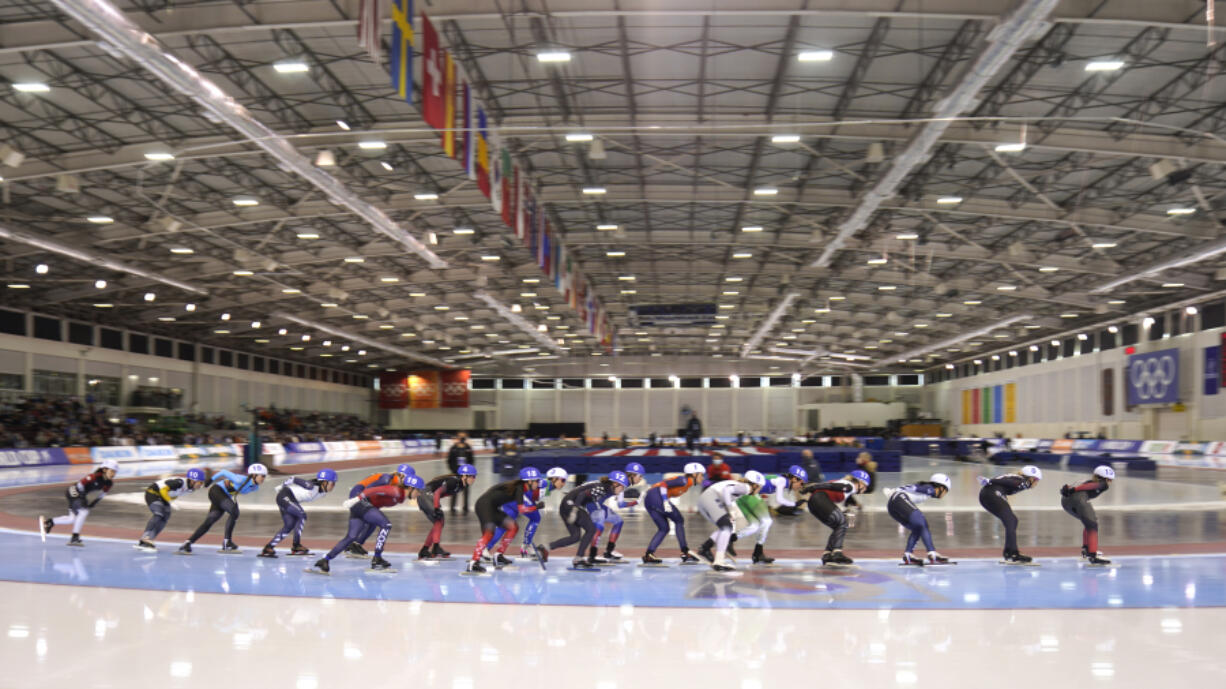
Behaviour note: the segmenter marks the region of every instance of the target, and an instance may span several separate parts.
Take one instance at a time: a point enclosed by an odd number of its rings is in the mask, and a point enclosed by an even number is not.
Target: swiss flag
[[[443,129],[446,125],[445,95],[446,91],[446,66],[445,51],[439,47],[438,35],[428,18],[423,12],[422,16],[423,36],[423,78],[422,85],[423,103],[422,108],[424,121],[435,129]]]

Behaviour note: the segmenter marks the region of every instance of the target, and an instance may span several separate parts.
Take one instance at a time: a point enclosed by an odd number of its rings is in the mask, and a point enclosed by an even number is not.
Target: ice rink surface
[[[1215,475],[1175,481],[1123,476],[1097,503],[1105,549],[1118,567],[1089,568],[1074,557],[1050,557],[1042,548],[1072,554],[1080,526],[1053,505],[1052,492],[1082,475],[1048,470],[1040,488],[1015,497],[1025,551],[1034,548],[1040,567],[1006,566],[996,562],[1000,527],[976,505],[974,477],[1006,470],[909,458],[903,475],[880,474],[883,487],[919,479],[938,469],[954,474],[955,489],[949,500],[924,504],[940,550],[966,554],[956,566],[903,568],[889,554],[901,549],[898,529],[882,511],[882,495],[870,495],[847,544],[859,567],[825,570],[813,558],[828,532],[810,516],[780,520],[769,544],[787,556],[771,567],[751,566],[742,557],[736,574],[715,574],[704,566],[638,567],[637,558],[650,531],[647,521],[631,514],[619,548],[633,561],[589,573],[568,571],[570,552],[556,554],[544,570],[528,559],[485,577],[459,576],[475,526],[458,514],[443,534],[455,558],[431,564],[411,560],[424,520],[410,509],[392,517],[395,574],[369,573],[363,560],[338,558],[329,577],[303,572],[315,558],[256,559],[256,546],[279,520],[271,508],[272,489],[243,498],[242,555],[220,556],[213,533],[188,557],[174,555],[174,538],[166,537],[155,555],[134,551],[126,533],[142,526],[144,507],[120,496],[143,489],[144,483],[122,483],[85,526],[86,547],[65,548],[65,534],[55,533],[45,542],[29,531],[0,530],[0,623],[5,627],[0,662],[15,670],[1,687],[213,687],[235,683],[301,689],[419,685],[465,689],[492,682],[519,681],[605,689],[659,682],[742,689],[797,682],[831,686],[1030,687],[1059,677],[1064,685],[1148,687],[1173,680],[1217,685],[1226,674],[1220,639],[1226,624],[1226,554],[1147,555],[1169,545],[1221,542],[1223,513]],[[62,485],[0,496],[0,511],[34,526],[31,511],[60,511]],[[337,494],[309,506],[308,545],[318,550],[335,540],[343,523]],[[191,530],[203,513],[187,504],[172,517],[171,529]],[[695,515],[686,517],[691,540],[701,539],[708,527]],[[556,514],[547,510],[541,534],[557,536]],[[339,492],[359,478],[374,468],[345,472]],[[430,476],[437,466],[422,461],[419,472]],[[478,490],[494,481],[484,467]]]

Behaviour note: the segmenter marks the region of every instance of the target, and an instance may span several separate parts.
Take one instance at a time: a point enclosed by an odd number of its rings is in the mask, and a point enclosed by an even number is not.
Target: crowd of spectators
[[[34,397],[0,404],[0,446],[8,448],[55,447],[72,445],[109,444],[109,440],[117,431],[117,425],[110,423],[104,407],[86,403],[74,398],[48,398]]]

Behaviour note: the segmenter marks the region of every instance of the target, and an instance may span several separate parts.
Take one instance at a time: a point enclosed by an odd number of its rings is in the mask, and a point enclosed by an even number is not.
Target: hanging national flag
[[[357,32],[358,46],[366,49],[374,65],[380,65],[382,60],[381,20],[383,0],[361,0]]]
[[[392,0],[392,11],[393,25],[389,58],[389,74],[391,78],[391,84],[400,99],[411,102],[412,92],[412,60],[414,35],[412,26],[413,10],[412,0]]]
[[[444,99],[445,64],[444,51],[439,44],[438,35],[426,14],[422,12],[421,21],[423,40],[422,56],[423,60],[422,89],[422,117],[427,124],[436,129],[441,129],[445,126],[444,121],[445,114]]]
[[[496,131],[490,131],[489,136],[489,170],[490,196],[492,210],[501,216],[505,202],[503,197],[504,187],[503,167],[500,163],[502,142]]]
[[[476,150],[475,155],[476,179],[478,187],[486,198],[491,197],[490,180],[489,142],[488,140],[487,117],[483,104],[477,103],[475,108],[477,129],[475,139]]]
[[[462,87],[463,129],[463,167],[469,180],[476,180],[476,169],[474,164],[475,144],[475,134],[473,118],[473,103],[470,84],[465,76]]]
[[[443,94],[444,102],[444,113],[442,143],[445,154],[450,158],[456,158],[457,154],[456,143],[456,70],[454,60],[450,52],[444,50],[445,61]]]
[[[526,245],[529,241],[529,231],[530,225],[527,212],[531,199],[531,193],[526,175],[521,175],[520,168],[516,167],[516,183],[518,187],[515,226],[515,233]]]
[[[510,149],[505,144],[500,147],[500,156],[497,165],[501,166],[502,206],[502,218],[507,227],[514,227],[515,219],[516,193],[517,189],[516,180],[516,172],[513,167]]]

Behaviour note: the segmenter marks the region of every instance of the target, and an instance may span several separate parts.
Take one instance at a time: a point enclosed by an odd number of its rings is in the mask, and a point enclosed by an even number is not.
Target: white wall
[[[988,435],[998,431],[1010,436],[1057,438],[1069,431],[1105,432],[1110,438],[1206,441],[1226,440],[1226,392],[1209,396],[1203,395],[1204,348],[1220,343],[1221,328],[1138,343],[1136,352],[1143,353],[1172,348],[1180,349],[1180,397],[1188,409],[1180,413],[1167,408],[1138,408],[1131,412],[1125,411],[1126,385],[1122,374],[1127,358],[1123,347],[924,386],[923,408],[948,421],[950,431],[968,435]],[[1009,383],[1017,383],[1017,422],[1012,424],[962,424],[962,390]],[[1101,375],[1105,367],[1114,370],[1114,414],[1103,415]]]
[[[123,381],[122,401],[126,404],[129,391],[141,385],[184,389],[184,410],[222,415],[234,418],[244,415],[241,406],[275,405],[282,408],[349,413],[370,418],[373,391],[365,388],[308,380],[200,363],[12,335],[0,334],[0,373],[24,374],[27,387],[31,386],[31,372],[36,369],[76,373],[80,380],[79,392],[84,393],[85,379],[90,375],[117,377]]]

